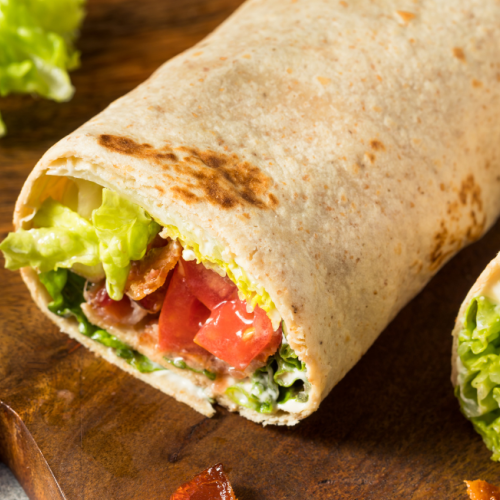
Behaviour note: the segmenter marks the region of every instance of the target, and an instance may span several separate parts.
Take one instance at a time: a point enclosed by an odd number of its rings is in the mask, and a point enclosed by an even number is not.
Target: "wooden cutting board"
[[[18,274],[0,269],[0,457],[14,472],[31,499],[106,500],[110,499],[167,500],[176,487],[203,469],[218,462],[225,463],[239,500],[327,499],[466,499],[463,480],[480,478],[500,484],[500,465],[490,461],[488,452],[470,425],[461,415],[450,384],[450,332],[461,301],[479,273],[500,248],[500,225],[496,225],[483,240],[464,251],[443,269],[428,287],[396,318],[366,355],[324,401],[319,411],[294,428],[262,427],[219,408],[214,419],[206,418],[99,359],[60,332],[35,308]],[[77,91],[71,103],[59,104],[26,96],[3,99],[0,106],[9,129],[8,137],[0,141],[0,235],[2,239],[11,228],[12,207],[27,174],[48,147],[149,76],[157,66],[207,35],[242,2],[231,0],[89,0],[88,13],[79,44],[83,55],[81,69],[72,74]]]

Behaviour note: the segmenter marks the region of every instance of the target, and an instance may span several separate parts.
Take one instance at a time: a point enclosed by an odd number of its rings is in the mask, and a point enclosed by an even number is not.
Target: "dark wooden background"
[[[32,499],[92,500],[97,499],[166,500],[176,487],[215,462],[225,463],[239,500],[328,499],[466,499],[463,480],[480,478],[500,484],[500,465],[490,461],[488,452],[470,425],[461,415],[450,384],[451,328],[461,301],[479,273],[500,248],[500,228],[498,224],[483,239],[451,261],[410,305],[400,313],[365,356],[324,401],[319,411],[294,428],[264,428],[221,409],[210,420],[95,357],[61,333],[35,308],[18,274],[0,270],[0,458],[10,466]],[[59,104],[23,95],[0,100],[0,107],[10,134],[0,141],[0,235],[2,239],[11,228],[12,207],[27,174],[48,147],[149,76],[164,61],[198,41],[228,16],[241,2],[237,0],[90,0],[81,39],[82,67],[71,75],[77,90],[72,102]]]

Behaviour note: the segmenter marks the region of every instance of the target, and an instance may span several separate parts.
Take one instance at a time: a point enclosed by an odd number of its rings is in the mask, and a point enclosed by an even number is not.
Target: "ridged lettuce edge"
[[[492,453],[491,460],[500,461],[500,306],[484,296],[477,296],[472,299],[465,313],[464,325],[458,336],[458,355],[457,364],[458,374],[455,394],[459,401],[462,413],[471,421],[475,429],[482,437],[487,447]]]

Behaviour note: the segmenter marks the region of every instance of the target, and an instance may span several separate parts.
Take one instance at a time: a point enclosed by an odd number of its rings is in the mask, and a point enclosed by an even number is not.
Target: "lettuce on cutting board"
[[[75,50],[73,43],[84,15],[83,5],[85,0],[0,0],[0,96],[5,96],[11,93],[34,93],[59,102],[71,99],[74,90],[67,71],[77,68],[79,64],[79,53]],[[0,115],[0,137],[5,134],[6,129]]]

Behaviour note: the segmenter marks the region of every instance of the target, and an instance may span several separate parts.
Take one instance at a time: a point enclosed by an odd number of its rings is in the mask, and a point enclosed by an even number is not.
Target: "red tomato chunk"
[[[210,310],[203,305],[192,293],[188,286],[184,275],[182,266],[178,265],[175,269],[161,310],[159,321],[159,350],[178,353],[187,352],[193,353],[200,352],[204,351],[193,342],[195,336],[210,315]]]
[[[273,335],[273,331],[271,322],[264,311],[257,305],[254,312],[248,313],[246,309],[246,302],[239,299],[221,303],[213,309],[210,317],[195,337],[194,341],[205,349],[234,367],[242,370],[246,368],[250,363],[269,343]]]
[[[180,259],[168,288],[160,315],[159,326],[159,350],[179,354],[183,352],[195,353],[208,352],[237,369],[244,370],[255,358],[264,361],[277,350],[281,341],[281,328],[273,332],[272,324],[264,311],[258,305],[253,312],[247,313],[246,301],[239,300],[236,286],[229,278],[220,276],[216,273],[193,261],[186,261]]]
[[[238,298],[237,288],[233,282],[227,277],[222,277],[215,272],[204,267],[203,263],[198,264],[193,261],[182,261],[182,265],[184,269],[188,285],[192,293],[207,307],[211,310],[218,306],[221,302]]]

